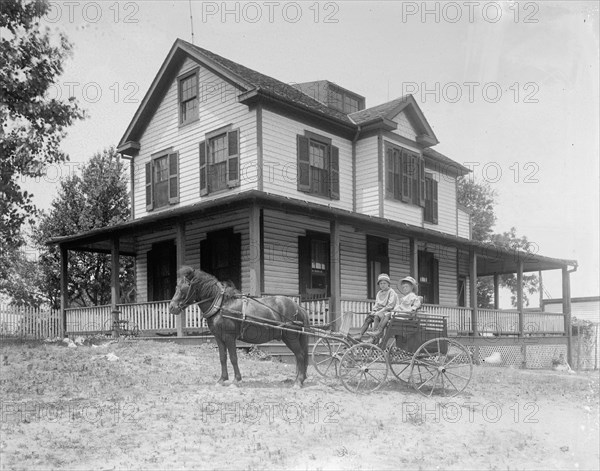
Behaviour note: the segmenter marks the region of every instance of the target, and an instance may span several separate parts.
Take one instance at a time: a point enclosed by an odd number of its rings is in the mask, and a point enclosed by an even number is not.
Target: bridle
[[[192,301],[196,293],[196,285],[192,283],[185,277],[185,282],[189,287],[187,295],[185,299],[177,303],[177,308],[181,311],[194,304],[199,305],[202,315],[202,317],[206,319],[216,314],[221,308],[225,292],[225,288],[223,284],[217,281],[216,283],[219,288],[219,293],[213,298],[207,298],[197,301]],[[204,310],[200,305],[212,300],[212,302],[208,310]]]

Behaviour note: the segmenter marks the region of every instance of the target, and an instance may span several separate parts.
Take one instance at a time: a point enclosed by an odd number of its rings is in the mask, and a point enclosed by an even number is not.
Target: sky
[[[287,83],[327,79],[366,97],[367,108],[412,93],[441,143],[433,148],[472,169],[471,179],[489,183],[497,193],[495,233],[515,229],[531,241],[539,254],[578,261],[579,267],[571,276],[571,296],[599,296],[599,43],[598,2],[466,2],[379,2],[375,1],[293,2],[281,1],[249,2],[153,1],[110,1],[53,1],[42,22],[55,33],[62,30],[73,44],[73,54],[49,95],[65,99],[73,95],[87,111],[88,118],[73,125],[61,145],[71,162],[50,167],[44,178],[24,182],[41,209],[48,209],[61,180],[78,169],[95,153],[118,143],[176,38],[192,42],[201,47]],[[544,272],[545,298],[561,297],[560,271]]]

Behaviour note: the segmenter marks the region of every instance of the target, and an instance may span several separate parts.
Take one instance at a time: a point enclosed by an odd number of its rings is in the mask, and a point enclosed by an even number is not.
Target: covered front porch
[[[434,296],[422,307],[422,312],[446,317],[449,334],[475,346],[523,345],[534,342],[559,346],[566,356],[570,339],[570,274],[577,266],[575,261],[555,259],[484,244],[471,240],[401,223],[326,207],[310,206],[284,198],[257,192],[248,193],[172,210],[82,234],[58,238],[50,242],[59,245],[62,259],[61,268],[63,325],[68,334],[88,333],[111,330],[114,320],[125,320],[138,327],[145,336],[175,335],[180,338],[206,334],[206,328],[197,307],[190,307],[182,317],[168,314],[168,296],[150,301],[151,283],[148,265],[153,241],[173,240],[167,260],[175,269],[187,264],[198,266],[203,257],[209,256],[201,242],[206,239],[208,229],[221,233],[224,227],[232,227],[232,235],[238,235],[241,247],[240,280],[241,291],[252,296],[283,294],[296,299],[309,312],[311,323],[317,325],[332,323],[334,329],[349,325],[351,330],[359,329],[374,300],[359,288],[368,283],[368,256],[361,252],[368,237],[389,238],[389,268],[397,274],[409,274],[422,282],[424,276],[419,270],[421,252],[433,253],[440,260],[439,301]],[[111,305],[88,307],[70,307],[67,300],[68,254],[72,250],[110,253],[112,262]],[[302,291],[303,281],[299,273],[300,235],[310,232],[327,235],[329,284],[318,296],[307,296],[308,290]],[[523,273],[559,269],[562,274],[562,313],[549,313],[524,308]],[[137,302],[124,304],[121,300],[118,275],[121,256],[136,256],[139,293]],[[500,309],[500,275],[515,273],[518,281],[516,309]],[[482,276],[492,276],[494,280],[494,309],[482,309],[477,306],[477,279]],[[458,293],[456,284],[461,278],[464,290]]]

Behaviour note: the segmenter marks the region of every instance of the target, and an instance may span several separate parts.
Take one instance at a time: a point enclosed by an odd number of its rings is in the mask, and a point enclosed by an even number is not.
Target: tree
[[[496,246],[513,250],[522,250],[531,253],[533,245],[525,236],[518,237],[514,226],[510,231],[499,234],[493,233],[493,228],[496,221],[494,210],[497,194],[487,183],[480,183],[464,177],[458,180],[458,187],[457,202],[471,211],[472,239],[482,242],[486,242]],[[478,278],[477,291],[478,307],[485,308],[492,308],[494,295],[493,279],[489,277]],[[523,276],[524,287],[523,292],[524,305],[529,305],[529,299],[527,295],[536,293],[539,288],[539,280],[536,274]],[[517,278],[515,274],[500,275],[500,286],[507,288],[511,291],[511,304],[516,307],[517,297]]]
[[[42,290],[55,308],[60,305],[59,265],[59,252],[57,246],[46,246],[45,242],[50,238],[78,233],[128,220],[130,216],[128,188],[125,166],[113,147],[101,153],[95,154],[79,175],[71,175],[61,183],[58,194],[52,203],[49,213],[43,215],[35,234],[35,239],[41,251],[40,264],[43,272]],[[109,304],[111,299],[110,282],[110,256],[106,254],[70,251],[69,256],[69,273],[68,292],[71,305],[86,306]],[[129,257],[121,257],[120,270],[120,284],[124,293],[133,289],[133,260]]]
[[[523,251],[527,253],[534,253],[536,246],[529,241],[526,236],[517,237],[516,228],[512,227],[509,232],[504,232],[501,234],[492,234],[491,241],[494,245],[511,249],[517,251]],[[529,295],[533,295],[539,291],[539,277],[535,274],[527,275],[523,274],[523,301],[525,306],[529,305]],[[511,302],[514,307],[517,303],[517,276],[514,274],[501,275],[500,280],[501,285],[510,289],[511,293]]]
[[[15,253],[25,243],[21,233],[22,226],[36,214],[31,194],[23,190],[19,182],[24,177],[34,178],[42,176],[47,164],[66,161],[67,157],[59,148],[61,139],[65,136],[66,128],[84,116],[73,97],[66,101],[49,98],[48,93],[49,88],[63,71],[63,63],[70,53],[71,45],[62,33],[52,37],[49,29],[40,27],[39,19],[51,8],[46,0],[0,0],[0,62],[0,85],[2,89],[2,99],[0,103],[0,218],[0,237],[3,249],[0,253],[0,278],[6,278],[12,265],[18,258]]]
[[[471,210],[472,236],[473,239],[479,241],[489,241],[492,234],[492,229],[496,221],[494,210],[496,203],[496,192],[486,183],[479,183],[473,180],[466,178],[458,178],[458,186],[457,203]]]

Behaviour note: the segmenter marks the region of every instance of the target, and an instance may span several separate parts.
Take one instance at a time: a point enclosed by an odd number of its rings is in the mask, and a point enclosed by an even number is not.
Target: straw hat
[[[382,281],[386,281],[389,284],[391,284],[391,280],[389,276],[387,274],[381,273],[383,274],[380,274],[377,280],[377,284]]]
[[[409,276],[408,276],[399,281],[401,282],[399,283],[406,282],[411,283],[415,288],[417,287],[417,283],[415,279]]]

